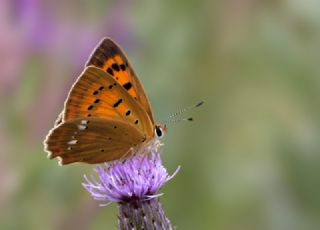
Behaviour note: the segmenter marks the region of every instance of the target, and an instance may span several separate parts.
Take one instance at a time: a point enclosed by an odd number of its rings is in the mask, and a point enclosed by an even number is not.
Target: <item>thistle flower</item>
[[[174,229],[165,215],[161,205],[157,198],[163,194],[157,194],[161,187],[168,181],[175,176],[179,169],[179,167],[170,177],[162,164],[159,154],[152,152],[150,156],[144,157],[140,155],[136,155],[124,161],[116,161],[112,163],[105,163],[104,166],[97,166],[95,170],[98,180],[92,176],[89,178],[85,176],[86,183],[83,183],[84,188],[90,193],[95,200],[104,201],[106,206],[112,202],[118,202],[118,207],[119,229]]]

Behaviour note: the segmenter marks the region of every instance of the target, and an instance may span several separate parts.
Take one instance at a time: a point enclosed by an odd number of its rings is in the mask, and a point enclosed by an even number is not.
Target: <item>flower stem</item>
[[[154,199],[141,201],[142,200],[136,200],[128,202],[122,202],[118,203],[118,212],[119,226],[118,224],[120,230],[135,229],[156,230],[165,229],[172,230],[174,229],[169,220],[166,216],[164,212],[161,204],[157,198]]]

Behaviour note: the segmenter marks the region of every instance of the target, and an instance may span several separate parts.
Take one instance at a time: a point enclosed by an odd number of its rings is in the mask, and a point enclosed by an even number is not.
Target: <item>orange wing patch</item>
[[[113,76],[115,80],[119,82],[119,84],[123,86],[133,98],[137,99],[137,92],[133,89],[132,80],[130,76],[130,71],[128,68],[128,63],[127,63],[118,55],[116,55],[112,58],[107,59],[105,63],[101,68],[106,72]]]

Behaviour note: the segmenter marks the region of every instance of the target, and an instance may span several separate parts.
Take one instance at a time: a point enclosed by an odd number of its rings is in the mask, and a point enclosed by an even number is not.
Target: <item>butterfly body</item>
[[[166,128],[155,124],[151,108],[142,86],[131,67],[125,55],[121,50],[112,40],[104,38],[94,51],[86,65],[86,68],[73,85],[64,106],[64,109],[56,122],[55,126],[48,134],[45,141],[45,149],[48,153],[50,159],[57,157],[61,159],[60,164],[68,164],[76,162],[83,162],[92,164],[122,159],[136,153],[145,152],[150,145],[159,145],[158,137],[162,136]]]

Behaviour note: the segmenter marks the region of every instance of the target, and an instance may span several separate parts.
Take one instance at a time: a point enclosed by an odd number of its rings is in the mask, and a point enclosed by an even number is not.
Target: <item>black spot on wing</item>
[[[113,106],[115,108],[119,106],[123,101],[124,100],[120,99],[118,101],[117,100]]]
[[[113,65],[112,63],[112,69],[118,72],[120,71],[120,68],[118,64],[114,63]]]
[[[121,64],[120,67],[121,70],[124,71],[126,70],[126,66],[123,64]]]
[[[123,84],[123,86],[126,90],[130,90],[132,87],[132,86],[131,82],[126,82],[128,83]]]
[[[114,75],[113,71],[110,67],[107,69],[107,73],[108,73],[113,76]]]
[[[131,111],[129,110],[124,114],[127,116],[129,116],[131,113]]]

